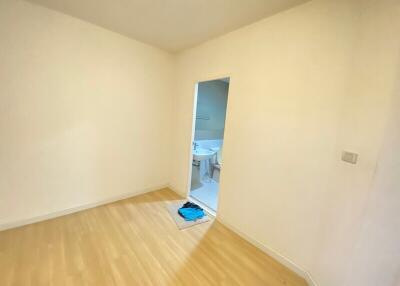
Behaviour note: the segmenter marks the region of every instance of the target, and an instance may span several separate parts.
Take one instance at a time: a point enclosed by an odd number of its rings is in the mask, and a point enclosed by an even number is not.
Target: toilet
[[[221,171],[222,161],[222,144],[220,148],[216,147],[210,148],[212,151],[216,151],[216,155],[215,158],[212,163],[211,168],[211,176],[210,176],[213,180],[214,176],[214,172],[216,168],[219,172]]]

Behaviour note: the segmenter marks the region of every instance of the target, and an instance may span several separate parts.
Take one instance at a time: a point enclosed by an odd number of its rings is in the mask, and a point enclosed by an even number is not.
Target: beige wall
[[[219,217],[246,235],[283,255],[311,273],[317,282],[325,286],[354,285],[348,277],[352,267],[362,267],[372,262],[367,259],[358,260],[355,249],[361,229],[380,150],[399,60],[398,53],[399,44],[397,35],[400,16],[396,1],[338,1],[316,0],[266,19],[184,52],[178,56],[175,115],[174,154],[175,161],[171,184],[174,189],[184,194],[188,187],[188,169],[194,85],[196,81],[225,76],[231,76],[224,146],[224,165],[221,174],[221,187]],[[359,153],[360,159],[357,165],[350,165],[339,160],[343,149]],[[363,285],[374,286],[375,272],[371,272]],[[397,264],[393,256],[390,261]]]
[[[396,88],[400,81],[399,75],[400,67],[400,37],[400,1],[385,0],[384,1],[359,1],[362,5],[357,10],[356,35],[349,84],[349,91],[343,102],[337,140],[337,153],[341,150],[356,150],[360,155],[359,164],[354,168],[350,165],[336,162],[332,171],[330,188],[325,209],[321,216],[325,225],[320,229],[322,235],[313,267],[316,277],[323,282],[329,279],[329,285],[396,285],[389,282],[394,276],[393,269],[382,267],[381,258],[389,259],[384,262],[400,269],[400,260],[394,256],[385,256],[385,246],[390,247],[391,236],[382,236],[370,253],[364,248],[365,254],[360,256],[360,242],[362,234],[361,229],[367,224],[377,224],[378,220],[365,213],[370,212],[371,195],[378,190],[382,205],[386,204],[387,213],[383,213],[387,222],[387,226],[373,225],[378,230],[387,229],[388,233],[400,232],[399,228],[389,229],[396,224],[396,218],[389,213],[390,204],[381,184],[374,192],[381,169],[384,165],[381,150],[386,149],[385,132],[393,98],[396,94]],[[371,258],[375,258],[374,269],[385,274],[385,278],[376,271],[367,271],[362,279],[366,283],[361,283],[362,274],[359,269],[371,269]],[[387,174],[386,181],[394,180],[393,174]],[[383,251],[379,255],[377,248]]]
[[[381,149],[374,178],[371,184],[371,189],[368,198],[367,203],[362,215],[362,224],[356,238],[355,244],[349,257],[351,261],[350,265],[351,269],[347,272],[347,285],[399,285],[400,271],[400,218],[399,214],[400,206],[400,154],[399,150],[400,142],[400,70],[397,71],[397,87],[394,92],[393,104],[389,113],[390,115],[388,123],[385,129],[384,142]]]
[[[100,201],[128,193],[138,192],[166,184],[169,180],[168,155],[170,132],[171,99],[173,58],[167,53],[68,16],[18,0],[0,0],[0,7],[0,192],[0,225]]]

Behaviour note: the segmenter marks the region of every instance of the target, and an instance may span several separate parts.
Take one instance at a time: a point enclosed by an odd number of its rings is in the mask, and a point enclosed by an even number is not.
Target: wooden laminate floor
[[[114,203],[58,218],[6,231],[0,232],[0,286],[18,285],[25,286],[68,285],[118,286],[149,285],[161,286],[189,285],[193,286],[222,285],[230,286],[239,285],[253,286],[257,285],[276,286],[286,285],[295,286],[306,285],[305,281],[241,238],[218,222],[214,221],[181,231],[176,226],[165,207],[167,202],[181,198],[170,190],[165,189]]]

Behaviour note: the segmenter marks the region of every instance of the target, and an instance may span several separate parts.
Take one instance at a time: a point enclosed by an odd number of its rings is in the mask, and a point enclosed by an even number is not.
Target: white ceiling
[[[193,46],[209,39],[220,35],[297,5],[309,0],[28,0],[28,1],[48,7],[125,35],[138,40],[161,48],[170,51],[178,51]]]

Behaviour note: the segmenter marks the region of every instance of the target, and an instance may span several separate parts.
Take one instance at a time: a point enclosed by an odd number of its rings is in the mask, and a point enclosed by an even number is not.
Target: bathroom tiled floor
[[[202,181],[196,188],[191,190],[190,195],[199,201],[203,203],[213,210],[215,211],[217,210],[218,196],[219,184],[215,181],[211,179],[208,181]]]

